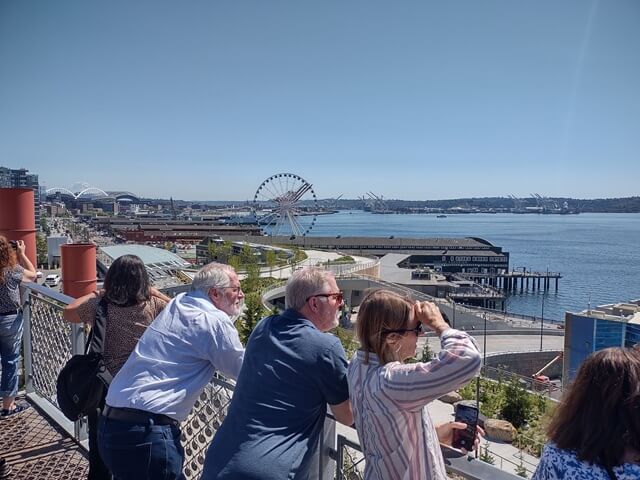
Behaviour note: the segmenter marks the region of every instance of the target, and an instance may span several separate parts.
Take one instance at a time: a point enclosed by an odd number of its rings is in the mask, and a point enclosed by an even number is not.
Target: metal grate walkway
[[[65,432],[47,419],[36,407],[32,406],[28,410],[4,419],[0,420],[0,454],[12,468],[12,473],[6,478],[12,480],[63,480],[87,479],[88,471],[88,462],[85,451],[76,443],[67,436]],[[24,398],[18,400],[24,402]]]

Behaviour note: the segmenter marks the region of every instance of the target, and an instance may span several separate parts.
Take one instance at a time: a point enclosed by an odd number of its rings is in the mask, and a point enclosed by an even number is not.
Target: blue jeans
[[[21,312],[19,314],[0,316],[0,358],[2,371],[0,382],[0,397],[4,398],[9,397],[15,397],[18,390],[18,378],[17,371],[20,358],[23,329],[23,321]]]
[[[147,424],[140,424],[111,419],[101,416],[99,423],[98,442],[100,456],[116,480],[185,480],[182,470],[184,451],[180,443],[180,431],[178,427],[173,425],[155,425],[151,419]]]

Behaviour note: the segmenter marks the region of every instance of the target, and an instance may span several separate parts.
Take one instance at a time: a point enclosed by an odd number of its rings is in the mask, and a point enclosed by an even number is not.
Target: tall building
[[[565,316],[565,328],[563,382],[567,384],[571,382],[575,376],[580,365],[589,354],[610,347],[632,347],[640,344],[640,299],[626,303],[610,304],[604,305],[577,313],[567,312]]]
[[[24,168],[18,169],[11,169],[4,167],[0,167],[0,188],[32,188],[34,192],[34,199],[35,221],[36,229],[40,232],[40,217],[41,191],[37,174],[30,174],[28,170]]]
[[[8,168],[4,167],[0,167],[0,188],[11,188],[12,186],[12,179],[11,170]]]

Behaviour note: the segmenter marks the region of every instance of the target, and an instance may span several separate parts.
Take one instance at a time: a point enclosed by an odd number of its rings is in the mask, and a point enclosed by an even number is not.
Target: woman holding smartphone
[[[466,383],[478,373],[481,365],[481,355],[473,339],[465,333],[451,328],[444,320],[437,306],[430,302],[412,302],[390,291],[378,290],[367,295],[360,306],[355,329],[362,347],[350,362],[348,376],[351,402],[356,426],[366,461],[365,476],[368,480],[396,479],[401,480],[447,479],[439,443],[452,444],[454,430],[466,428],[464,423],[450,422],[435,428],[426,407],[428,403]],[[440,338],[442,351],[431,362],[404,364],[405,360],[415,356],[418,334],[427,329],[434,331]]]
[[[26,247],[24,242],[20,240],[11,242],[4,237],[0,235],[0,358],[2,369],[0,384],[0,395],[2,399],[2,405],[0,416],[4,418],[18,413],[28,407],[16,403],[15,399],[18,389],[18,377],[17,370],[22,342],[23,322],[19,287],[21,283],[35,280],[37,272],[25,253]]]

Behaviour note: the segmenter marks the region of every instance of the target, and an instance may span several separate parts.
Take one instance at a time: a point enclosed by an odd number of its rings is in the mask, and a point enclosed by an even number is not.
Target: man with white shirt
[[[180,442],[179,423],[185,420],[200,394],[216,370],[229,377],[237,378],[243,361],[244,352],[232,319],[241,312],[244,296],[235,270],[226,264],[210,263],[197,272],[192,284],[192,290],[173,299],[146,330],[129,358],[110,384],[99,428],[98,441],[101,457],[116,479],[155,480],[184,479],[182,472],[184,452]]]

